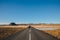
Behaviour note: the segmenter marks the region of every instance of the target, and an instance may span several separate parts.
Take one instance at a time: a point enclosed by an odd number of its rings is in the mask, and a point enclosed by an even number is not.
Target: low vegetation
[[[56,29],[58,30],[42,30],[45,32],[58,38],[59,40],[60,38],[60,29]]]
[[[0,40],[2,40],[2,39],[7,37],[19,31],[25,29],[21,27],[19,28],[15,28],[7,27],[9,28],[4,27],[3,29],[1,26],[0,31]]]
[[[27,27],[29,26],[27,25],[22,25],[18,26],[20,25],[16,25],[13,23],[9,24],[11,25],[5,26],[7,25],[1,26],[0,27],[0,39],[2,39],[9,36],[10,35],[11,35],[17,32],[26,28]],[[60,24],[40,24],[42,25],[38,24],[38,26],[36,23],[35,25],[31,25],[32,27],[37,28],[59,28],[59,29],[55,30],[42,30],[45,32],[58,38],[59,39],[60,39],[60,28]],[[13,24],[15,25],[12,25]]]

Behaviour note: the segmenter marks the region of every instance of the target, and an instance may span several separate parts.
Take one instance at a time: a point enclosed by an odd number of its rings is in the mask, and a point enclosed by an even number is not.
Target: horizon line
[[[60,24],[60,23],[16,23],[16,24]],[[10,24],[11,22],[10,23],[0,23],[0,25]],[[14,23],[15,23],[15,22]]]

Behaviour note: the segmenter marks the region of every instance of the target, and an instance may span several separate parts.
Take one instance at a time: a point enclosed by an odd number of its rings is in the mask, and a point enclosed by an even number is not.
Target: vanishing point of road
[[[46,33],[40,30],[38,30],[34,28],[30,27],[32,28],[27,28],[19,32],[17,32],[17,33],[10,36],[2,40],[59,40],[55,37],[53,37],[53,36]]]

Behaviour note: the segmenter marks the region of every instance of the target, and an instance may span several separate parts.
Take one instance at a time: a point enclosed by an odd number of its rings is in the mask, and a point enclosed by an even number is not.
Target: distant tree
[[[11,21],[10,25],[16,25],[16,23],[12,22]]]

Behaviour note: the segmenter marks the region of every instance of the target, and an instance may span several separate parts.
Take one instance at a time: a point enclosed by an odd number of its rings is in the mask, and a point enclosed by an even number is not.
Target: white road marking
[[[31,28],[29,31],[29,40],[31,40]]]

